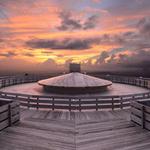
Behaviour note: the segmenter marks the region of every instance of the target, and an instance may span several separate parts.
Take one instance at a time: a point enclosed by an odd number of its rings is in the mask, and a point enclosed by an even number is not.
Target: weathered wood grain
[[[1,99],[0,103],[4,105],[2,106],[0,106],[0,130],[1,130],[9,126],[10,126],[15,123],[19,121],[20,117],[20,112],[19,103],[14,101],[15,102],[9,101],[4,101],[4,100],[2,101]]]
[[[107,111],[90,111],[80,112],[58,111],[43,111],[33,110],[21,109],[21,123],[15,126],[10,127],[0,132],[0,149],[5,150],[67,150],[127,150],[148,150],[150,145],[150,132],[141,129],[131,122],[129,121],[130,117],[130,110],[126,109],[125,110]]]

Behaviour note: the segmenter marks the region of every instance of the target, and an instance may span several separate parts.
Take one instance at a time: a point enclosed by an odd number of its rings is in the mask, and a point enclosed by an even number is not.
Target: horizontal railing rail
[[[55,109],[66,109],[71,111],[72,110],[80,110],[78,111],[89,109],[93,109],[97,110],[104,109],[113,109],[111,110],[118,109],[122,109],[130,106],[130,102],[142,99],[150,99],[150,92],[143,93],[137,94],[124,95],[118,96],[119,95],[107,96],[89,96],[91,95],[85,96],[72,96],[60,95],[62,96],[54,95],[51,96],[47,95],[36,95],[24,94],[12,93],[4,92],[0,91],[0,97],[3,98],[13,100],[19,100],[21,106],[29,108],[34,108],[38,109],[45,108],[54,110]],[[44,78],[41,76],[12,76],[14,77],[0,78],[0,88],[6,87],[12,85],[26,83],[35,82]],[[148,88],[150,88],[150,80],[142,78],[129,77],[111,76],[104,76],[103,78],[111,80],[111,81],[121,83],[134,85],[143,87]]]

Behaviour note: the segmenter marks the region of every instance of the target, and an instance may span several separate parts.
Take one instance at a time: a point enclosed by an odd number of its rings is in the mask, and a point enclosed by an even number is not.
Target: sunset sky
[[[1,70],[32,70],[32,68],[58,70],[70,62],[75,62],[82,63],[85,68],[97,70],[115,67],[136,69],[140,67],[147,66],[150,62],[150,0],[0,0],[0,66]]]

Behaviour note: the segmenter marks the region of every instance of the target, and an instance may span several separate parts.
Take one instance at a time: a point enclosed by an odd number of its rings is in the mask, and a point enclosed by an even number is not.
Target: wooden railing
[[[23,94],[12,93],[4,92],[0,92],[0,97],[7,99],[15,100],[19,100],[20,101],[20,105],[24,107],[31,108],[42,109],[40,108],[49,109],[53,109],[51,110],[57,109],[74,110],[78,110],[80,111],[88,109],[93,109],[97,110],[106,109],[113,109],[111,110],[118,109],[122,109],[126,107],[129,107],[131,101],[135,101],[141,99],[150,99],[150,92],[137,94],[127,95],[117,96],[119,95],[109,96],[46,96]],[[140,78],[127,77],[111,76],[105,76],[104,78],[112,81],[126,84],[130,84],[143,87],[148,88],[150,87],[150,81],[146,79]],[[44,77],[30,76],[18,76],[16,77],[10,77],[3,79],[0,80],[0,88],[12,85],[24,83],[35,82]]]
[[[150,130],[150,101],[135,101],[137,102],[132,102],[131,105],[131,121],[132,121],[140,126],[144,129],[146,129]]]
[[[11,126],[17,122],[18,122],[20,118],[19,103],[15,101],[11,102],[13,101],[5,101],[0,99],[0,131],[9,126]]]
[[[37,76],[33,75],[31,76],[12,76],[4,78],[1,78],[0,81],[0,88],[1,88],[9,86],[18,84],[27,83],[35,82],[41,79],[43,79],[43,76]]]

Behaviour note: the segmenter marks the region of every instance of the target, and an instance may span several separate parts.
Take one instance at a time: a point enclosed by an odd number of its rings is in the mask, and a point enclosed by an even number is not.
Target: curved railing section
[[[110,109],[114,110],[115,109],[122,109],[130,106],[130,102],[133,101],[139,100],[150,99],[150,92],[137,94],[117,96],[65,96],[45,96],[35,95],[21,94],[14,93],[0,92],[0,97],[4,99],[19,100],[22,107],[32,108],[41,109],[41,108],[54,110],[57,109],[63,109],[71,111],[72,110],[78,110],[80,111],[88,109],[93,109],[97,110],[106,109]],[[14,76],[10,77],[0,78],[0,88],[1,88],[12,85],[26,83],[35,82],[41,79],[45,78],[46,77],[38,76]],[[108,79],[114,82],[128,84],[139,86],[147,88],[150,88],[150,80],[142,78],[114,76],[107,75],[102,78]]]

